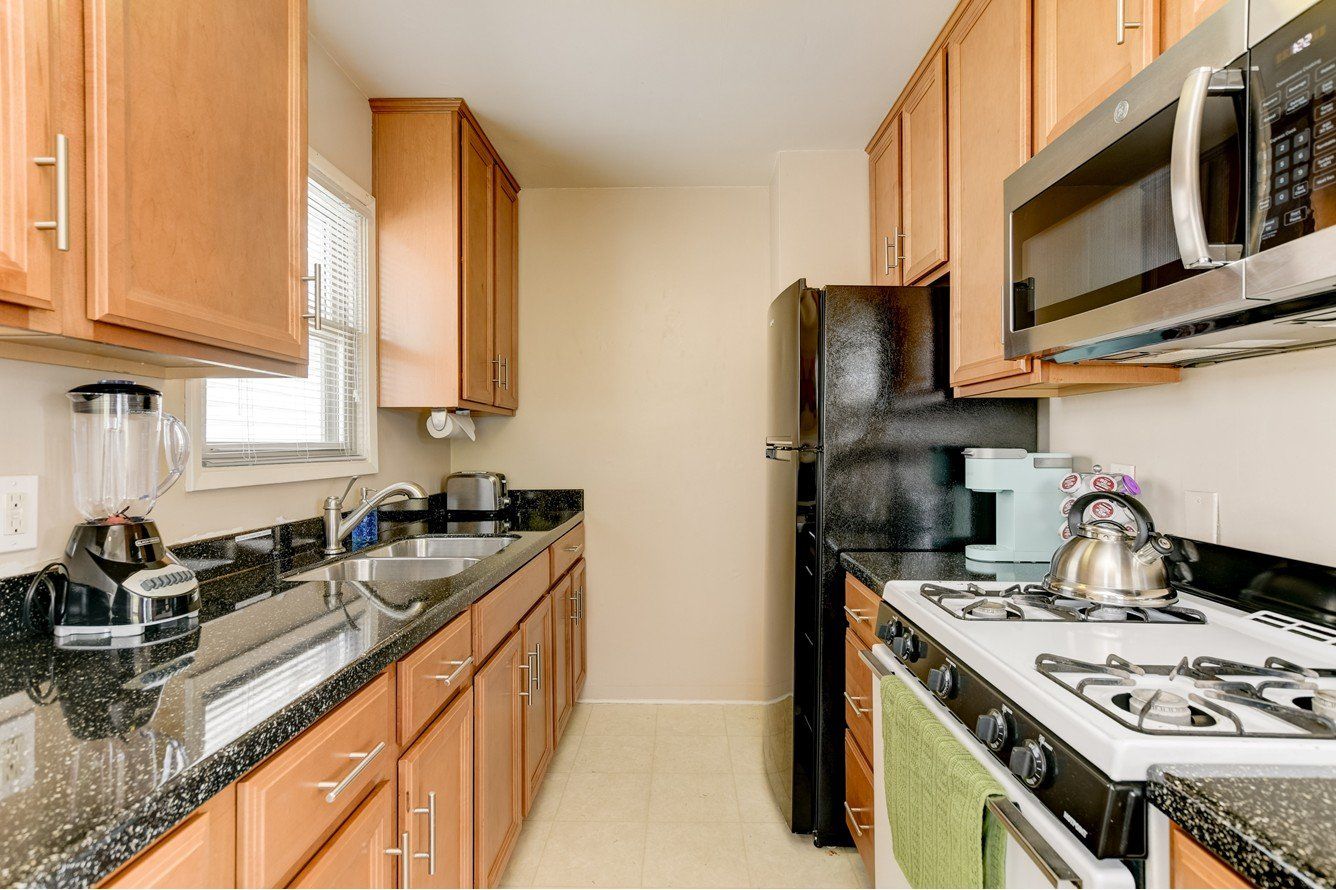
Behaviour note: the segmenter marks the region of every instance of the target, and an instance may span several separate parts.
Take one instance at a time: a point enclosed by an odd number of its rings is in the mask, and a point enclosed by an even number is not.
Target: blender
[[[169,623],[191,624],[200,612],[200,600],[195,573],[178,562],[165,546],[154,522],[147,518],[157,499],[178,479],[190,452],[189,435],[182,421],[161,411],[161,392],[129,380],[107,380],[70,389],[75,505],[86,521],[74,527],[62,559],[66,577],[52,603],[52,627],[58,643],[76,644],[76,637],[134,637],[174,629]],[[159,454],[166,445],[170,460],[167,474],[159,480]]]

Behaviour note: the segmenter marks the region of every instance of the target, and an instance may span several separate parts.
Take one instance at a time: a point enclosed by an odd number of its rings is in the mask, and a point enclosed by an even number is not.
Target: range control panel
[[[1252,48],[1253,86],[1261,92],[1262,123],[1254,155],[1258,207],[1261,212],[1260,249],[1267,249],[1331,225],[1336,218],[1336,20],[1336,10],[1331,3],[1322,2]]]

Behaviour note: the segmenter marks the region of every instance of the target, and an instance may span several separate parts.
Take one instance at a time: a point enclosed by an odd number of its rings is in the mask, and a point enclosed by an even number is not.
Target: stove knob
[[[880,624],[877,630],[877,636],[882,640],[886,642],[891,642],[903,634],[905,629],[903,624],[899,618],[895,618],[888,622]]]
[[[989,710],[978,718],[975,728],[975,736],[990,749],[996,752],[1004,748],[1008,740],[1009,728],[1006,718],[998,709],[994,708]]]
[[[892,651],[900,660],[912,663],[920,658],[923,653],[923,648],[921,643],[913,632],[906,630],[904,634],[895,638],[892,644]]]
[[[1008,768],[1030,788],[1038,788],[1047,778],[1049,770],[1049,758],[1041,746],[1033,740],[1025,740],[1011,752]]]
[[[944,700],[954,696],[956,689],[956,669],[950,663],[938,668],[930,669],[927,682],[928,689],[940,699]]]

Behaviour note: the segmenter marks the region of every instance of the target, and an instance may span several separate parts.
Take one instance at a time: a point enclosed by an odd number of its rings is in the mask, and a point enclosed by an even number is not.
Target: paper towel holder
[[[435,438],[447,438],[458,437],[456,433],[463,433],[469,440],[476,441],[476,428],[469,409],[432,408],[427,411],[426,426],[429,435]]]

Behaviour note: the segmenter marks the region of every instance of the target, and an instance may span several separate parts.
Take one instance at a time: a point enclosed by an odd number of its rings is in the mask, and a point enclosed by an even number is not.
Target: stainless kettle
[[[1172,551],[1172,542],[1155,532],[1151,515],[1136,498],[1116,493],[1091,492],[1076,499],[1068,515],[1068,527],[1072,534],[1053,555],[1043,586],[1055,595],[1083,599],[1118,607],[1153,607],[1166,605],[1176,600],[1177,595],[1169,585],[1164,557]],[[1136,523],[1136,534],[1131,534],[1120,524],[1106,520],[1083,521],[1084,511],[1100,499],[1115,502],[1127,508]]]

